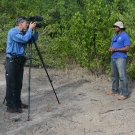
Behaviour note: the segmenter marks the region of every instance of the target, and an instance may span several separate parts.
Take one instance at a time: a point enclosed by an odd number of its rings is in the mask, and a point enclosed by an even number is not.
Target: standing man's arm
[[[112,47],[110,47],[108,51],[111,52],[117,52],[115,51],[124,52],[128,52],[130,49],[130,45],[128,45],[122,48],[118,48],[116,49]]]

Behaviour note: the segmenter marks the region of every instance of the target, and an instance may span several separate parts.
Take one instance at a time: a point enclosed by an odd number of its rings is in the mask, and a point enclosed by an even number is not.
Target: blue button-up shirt
[[[7,44],[6,53],[6,57],[9,57],[10,59],[11,55],[12,54],[16,54],[18,56],[24,56],[25,54],[25,46],[29,41],[30,43],[31,38],[33,41],[33,42],[37,40],[38,38],[38,34],[36,32],[33,34],[31,29],[29,29],[24,33],[25,32],[20,32],[17,27],[13,27],[15,28],[10,29],[8,33]]]

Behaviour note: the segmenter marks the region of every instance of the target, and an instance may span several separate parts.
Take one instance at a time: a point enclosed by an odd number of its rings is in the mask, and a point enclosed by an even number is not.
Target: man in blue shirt
[[[32,21],[29,25],[26,17],[21,16],[17,18],[15,27],[9,30],[7,39],[6,58],[5,64],[6,74],[6,98],[7,112],[13,113],[18,112],[18,113],[22,113],[22,108],[28,108],[28,105],[23,104],[21,100],[21,94],[22,84],[23,78],[24,64],[26,60],[25,55],[25,47],[27,43],[31,41],[32,38],[35,42],[38,38],[38,35],[36,25],[36,23],[32,23]],[[35,31],[33,34],[33,30]]]
[[[113,37],[111,43],[111,47],[110,45],[109,51],[111,54],[111,67],[112,85],[112,91],[107,92],[108,95],[112,95],[119,94],[119,81],[120,79],[121,86],[121,90],[120,94],[121,94],[118,98],[118,100],[125,100],[129,95],[128,86],[128,82],[126,72],[126,68],[127,52],[129,51],[130,47],[130,39],[127,33],[123,31],[125,28],[122,22],[121,21],[117,21],[113,26],[116,33]]]

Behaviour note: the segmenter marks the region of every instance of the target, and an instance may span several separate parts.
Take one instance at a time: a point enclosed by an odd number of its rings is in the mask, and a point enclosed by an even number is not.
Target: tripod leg
[[[45,65],[42,57],[36,43],[34,42],[35,47],[39,56],[43,66],[46,72],[46,73],[51,85],[55,95],[58,102],[60,104],[59,100],[56,93],[52,84],[52,80],[50,78]]]
[[[28,61],[29,68],[28,81],[28,117],[27,121],[30,121],[30,86],[31,72],[31,67],[32,59],[30,55],[31,55],[31,51],[32,47],[31,49],[32,45],[29,45],[29,54],[28,58],[29,56]]]

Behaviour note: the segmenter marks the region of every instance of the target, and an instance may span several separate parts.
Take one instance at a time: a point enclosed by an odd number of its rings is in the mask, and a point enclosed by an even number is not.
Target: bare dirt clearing
[[[27,122],[28,114],[28,110],[24,110],[22,114],[10,114],[8,113],[4,114],[6,107],[2,104],[5,94],[5,72],[3,64],[0,64],[0,135],[135,135],[135,88],[134,82],[130,82],[129,87],[131,92],[131,96],[126,100],[122,101],[118,101],[116,96],[110,96],[106,95],[106,91],[111,90],[111,82],[109,77],[103,75],[98,78],[90,75],[87,71],[80,68],[76,68],[71,70],[63,70],[47,69],[53,85],[55,89],[56,93],[61,104],[58,104],[55,96],[47,76],[44,69],[40,69],[32,68],[31,73],[31,107],[30,116],[31,120]],[[22,100],[24,103],[28,103],[28,69],[29,68],[25,67],[24,80],[22,92]]]

